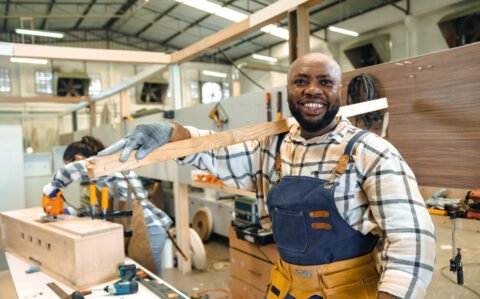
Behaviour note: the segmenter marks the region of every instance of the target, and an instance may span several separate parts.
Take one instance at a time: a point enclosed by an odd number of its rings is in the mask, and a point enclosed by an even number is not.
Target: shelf
[[[232,187],[224,185],[207,183],[196,182],[192,181],[191,186],[201,188],[209,189],[226,192],[249,197],[256,198],[256,197],[255,193],[250,191],[239,189]]]

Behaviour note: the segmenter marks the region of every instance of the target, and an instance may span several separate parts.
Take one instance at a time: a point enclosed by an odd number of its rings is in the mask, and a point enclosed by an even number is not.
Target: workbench
[[[17,297],[20,299],[52,299],[59,298],[47,285],[47,283],[54,282],[64,291],[69,294],[73,293],[75,291],[64,284],[41,271],[28,274],[24,272],[31,266],[23,260],[8,252],[5,253],[10,272],[16,291]],[[112,281],[88,288],[94,290],[92,294],[85,296],[86,299],[103,298],[115,298],[119,299],[124,298],[155,299],[160,298],[140,283],[139,286],[138,292],[134,294],[117,296],[106,293],[103,289],[106,286],[114,283],[117,279]],[[136,267],[141,269],[151,276],[178,293],[180,298],[190,299],[189,297],[184,295],[172,286],[155,275],[128,257],[125,260],[125,264],[136,264]]]

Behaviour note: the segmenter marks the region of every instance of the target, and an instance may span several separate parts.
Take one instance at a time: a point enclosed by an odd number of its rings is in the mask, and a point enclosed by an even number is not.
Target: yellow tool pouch
[[[304,266],[289,264],[281,260],[277,262],[272,270],[272,279],[271,284],[267,293],[267,299],[282,299],[288,294],[295,298],[308,298],[314,295],[318,295],[325,299],[348,299],[352,298],[361,299],[375,299],[377,294],[379,275],[376,269],[375,261],[372,254],[368,254],[357,258],[328,264],[313,266]]]
[[[287,295],[289,290],[291,286],[291,278],[288,272],[288,268],[283,266],[283,261],[279,258],[275,264],[272,269],[271,276],[271,282],[267,291],[266,299],[272,299],[283,298]]]

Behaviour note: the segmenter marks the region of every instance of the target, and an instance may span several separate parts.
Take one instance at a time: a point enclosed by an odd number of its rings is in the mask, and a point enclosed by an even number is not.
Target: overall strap
[[[340,158],[339,162],[338,162],[334,171],[334,175],[332,178],[331,182],[337,177],[338,177],[342,176],[350,160],[353,147],[356,141],[363,135],[369,131],[363,130],[358,132],[351,138],[346,147],[343,154]]]
[[[287,133],[285,132],[278,135],[278,137],[275,152],[275,156],[274,169],[276,174],[277,180],[277,182],[280,181],[281,171],[281,160],[280,151],[281,145],[285,136]]]

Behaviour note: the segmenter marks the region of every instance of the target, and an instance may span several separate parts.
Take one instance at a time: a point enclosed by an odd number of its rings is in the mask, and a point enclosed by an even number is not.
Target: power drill
[[[120,264],[118,269],[120,280],[111,285],[105,287],[104,290],[106,292],[113,295],[119,295],[132,294],[138,292],[138,282],[133,279],[136,277],[136,266],[133,264]]]

